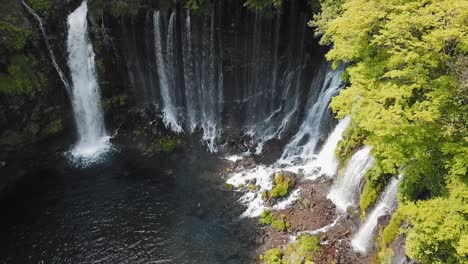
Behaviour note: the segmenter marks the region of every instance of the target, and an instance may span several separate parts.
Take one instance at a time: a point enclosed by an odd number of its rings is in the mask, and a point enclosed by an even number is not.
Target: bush
[[[282,262],[282,260],[283,254],[279,248],[273,248],[266,252],[262,259],[263,259],[265,263],[270,264],[281,264]]]

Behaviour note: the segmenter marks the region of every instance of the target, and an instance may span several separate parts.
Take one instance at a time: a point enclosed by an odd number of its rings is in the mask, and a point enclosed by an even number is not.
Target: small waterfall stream
[[[362,180],[366,172],[373,166],[374,160],[370,154],[371,148],[367,147],[364,147],[353,155],[348,164],[343,175],[335,181],[327,197],[329,199],[335,204],[338,209],[345,211],[349,207],[355,205],[361,189]]]
[[[293,137],[290,142],[286,145],[279,163],[292,164],[298,161],[310,159],[315,152],[321,134],[323,130],[322,126],[326,120],[326,112],[328,111],[329,107],[328,107],[332,97],[338,92],[342,85],[341,80],[342,70],[335,70],[327,73],[317,100],[310,100],[308,107],[307,105],[308,110],[299,130]]]
[[[84,163],[92,162],[100,155],[109,148],[108,138],[104,125],[104,121],[101,104],[101,99],[94,59],[94,52],[88,35],[87,12],[87,3],[85,0],[77,9],[68,16],[68,36],[67,40],[68,54],[68,64],[71,72],[72,82],[72,91],[71,98],[73,110],[79,138],[71,153],[73,157]]]
[[[166,32],[162,33],[162,26],[163,18],[160,11],[155,11],[153,16],[154,24],[155,50],[158,74],[159,78],[160,90],[163,103],[164,121],[166,125],[176,132],[181,132],[182,128],[178,120],[178,115],[173,99],[175,96],[175,80],[173,50],[174,34],[175,12],[170,13],[169,25]],[[166,43],[163,48],[163,34],[167,36]]]
[[[397,178],[393,178],[389,184],[386,188],[380,200],[375,207],[371,212],[366,219],[364,224],[360,227],[358,231],[351,240],[351,244],[354,249],[365,254],[370,247],[373,240],[373,235],[376,228],[378,224],[378,218],[384,215],[391,214],[395,209],[397,205],[397,197],[398,185],[402,178],[402,174]]]
[[[44,41],[49,53],[49,56],[56,71],[59,76],[60,79],[65,87],[68,94],[71,94],[71,88],[69,83],[65,75],[59,66],[56,60],[55,55],[50,44],[46,31],[46,28],[45,28],[43,19],[28,5],[27,6],[26,2],[23,0],[21,2],[26,9],[38,22],[39,27]]]
[[[316,163],[320,168],[320,174],[328,177],[332,177],[337,173],[338,165],[339,167],[339,162],[337,158],[335,153],[338,143],[342,138],[343,133],[349,125],[351,118],[347,116],[341,120],[338,124],[334,130],[330,135],[321,150],[317,156]]]

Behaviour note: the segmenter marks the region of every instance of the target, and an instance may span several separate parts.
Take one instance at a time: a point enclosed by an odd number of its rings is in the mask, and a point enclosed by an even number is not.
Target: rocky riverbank
[[[295,178],[295,185],[293,189],[289,190],[287,195],[274,201],[264,197],[265,205],[263,213],[259,216],[253,217],[257,222],[257,229],[251,239],[255,242],[256,246],[254,262],[259,263],[286,263],[280,261],[289,261],[293,258],[301,261],[292,263],[302,263],[310,258],[316,263],[373,263],[377,250],[379,240],[375,239],[375,246],[365,254],[355,252],[350,244],[352,237],[356,232],[363,220],[359,216],[359,208],[349,208],[347,212],[342,212],[326,197],[333,183],[333,179],[322,177],[312,179],[289,172],[288,174]],[[254,170],[258,165],[253,157],[234,156],[227,164],[226,171],[223,178],[229,179],[233,175]],[[244,173],[245,180],[244,184],[235,185],[225,184],[224,188],[249,196],[265,196],[260,187],[260,180],[249,177],[250,173]],[[311,255],[301,255],[296,252],[301,245],[301,239],[304,235],[316,238],[318,250],[314,251]],[[379,218],[378,232],[389,222],[389,216]],[[277,172],[270,176],[273,190],[275,187],[275,175],[283,173],[279,168]],[[289,206],[277,206],[285,202],[297,193],[301,193],[292,201],[288,201]],[[394,252],[400,252],[402,241],[399,245],[395,245]],[[404,252],[398,255],[401,259],[406,258]],[[272,261],[280,255],[283,260],[279,257],[280,262]],[[245,204],[245,199],[240,198],[240,202]]]

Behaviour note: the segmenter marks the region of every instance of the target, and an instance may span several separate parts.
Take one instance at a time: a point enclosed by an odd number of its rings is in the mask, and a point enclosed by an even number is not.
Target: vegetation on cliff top
[[[379,167],[379,171],[366,179],[376,188],[381,188],[379,183],[388,181],[389,175],[396,175],[401,169],[405,176],[399,190],[405,219],[411,225],[407,232],[407,254],[421,263],[455,263],[464,261],[468,256],[466,245],[468,234],[468,213],[466,205],[468,198],[467,174],[468,160],[468,35],[468,2],[453,0],[432,1],[428,0],[414,0],[410,1],[344,0],[338,1],[322,0],[322,12],[316,15],[310,25],[317,27],[317,34],[322,35],[321,43],[333,45],[326,57],[337,65],[343,63],[347,65],[346,78],[350,85],[333,99],[332,107],[339,117],[352,114],[353,122],[347,132],[356,135],[348,135],[349,140],[364,137],[364,143],[373,147],[372,153]],[[340,144],[345,151],[354,144],[345,142]],[[372,198],[370,185],[366,195]]]

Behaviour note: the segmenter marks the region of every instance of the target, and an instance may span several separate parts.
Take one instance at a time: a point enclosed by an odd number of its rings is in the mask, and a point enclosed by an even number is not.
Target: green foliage
[[[50,10],[51,8],[51,4],[50,0],[28,0],[29,3],[31,7],[32,8],[37,12],[46,12]]]
[[[468,1],[446,0],[435,1],[425,0],[399,1],[358,0],[324,1],[321,14],[315,16],[311,25],[318,27],[317,33],[322,35],[322,43],[333,45],[326,57],[336,65],[347,64],[346,74],[350,85],[334,98],[331,105],[339,118],[351,114],[353,123],[350,129],[355,129],[365,136],[365,144],[372,146],[372,151],[378,167],[366,177],[368,185],[363,195],[363,209],[375,196],[372,189],[381,188],[382,184],[389,179],[388,175],[403,172],[405,176],[399,188],[401,204],[411,228],[407,230],[407,252],[409,256],[423,263],[459,263],[467,258],[467,210],[466,181],[456,180],[467,176],[468,158],[468,84],[468,5]],[[384,233],[386,243],[396,234],[398,217]],[[340,153],[345,153],[354,145],[345,141],[340,146]]]
[[[16,24],[13,17],[9,15],[0,18],[0,46],[10,52],[18,51],[23,49],[26,45],[28,40],[31,36],[32,32],[30,28]]]
[[[323,29],[323,40],[333,44],[333,48],[326,56],[337,64],[342,62],[349,63],[347,71],[351,85],[348,89],[343,90],[332,102],[332,106],[339,116],[353,115],[354,126],[366,135],[366,142],[373,147],[373,153],[385,173],[396,173],[398,167],[403,167],[406,176],[400,190],[404,198],[414,200],[442,194],[444,190],[445,163],[451,159],[445,159],[443,148],[445,142],[454,140],[446,135],[443,124],[452,118],[446,118],[445,111],[460,119],[462,104],[451,101],[458,85],[447,62],[466,53],[468,49],[466,34],[466,3],[450,0],[427,3],[423,1],[400,2],[396,0],[383,3],[376,1],[348,0],[341,6],[343,10],[334,15],[322,14],[331,18]]]
[[[270,196],[273,198],[279,198],[287,196],[291,188],[292,179],[286,177],[284,173],[280,173],[274,177],[274,185],[271,191],[270,192]]]
[[[468,257],[468,219],[468,184],[460,178],[454,177],[449,184],[450,194],[448,197],[440,197],[433,199],[409,204],[401,211],[407,215],[408,220],[412,227],[406,231],[407,235],[406,252],[412,258],[422,263],[463,263]]]
[[[29,57],[25,55],[15,55],[11,58],[11,62],[8,67],[8,74],[0,73],[0,93],[9,94],[20,94],[22,93],[30,95],[36,91],[42,88],[46,85],[47,81],[45,75],[41,72],[36,71],[37,61],[33,57]]]
[[[274,248],[267,251],[262,258],[266,264],[281,264],[282,262],[282,260],[283,254],[279,248]]]
[[[351,157],[363,144],[365,137],[364,131],[354,124],[354,122],[351,122],[351,125],[347,128],[343,134],[343,139],[339,141],[336,150],[336,155],[340,161],[340,164],[347,164]]]
[[[247,7],[253,10],[258,11],[263,11],[263,10],[272,6],[276,8],[277,8],[281,7],[282,1],[283,0],[247,0],[245,4]]]
[[[186,0],[186,7],[192,10],[193,11],[204,14],[209,14],[211,11],[213,7],[213,3],[212,0]]]
[[[313,20],[307,24],[311,27],[316,27],[315,35],[319,36],[325,34],[327,30],[329,22],[333,20],[341,14],[343,10],[342,6],[345,0],[320,0],[321,12],[313,15]],[[324,38],[321,44],[327,44]]]

